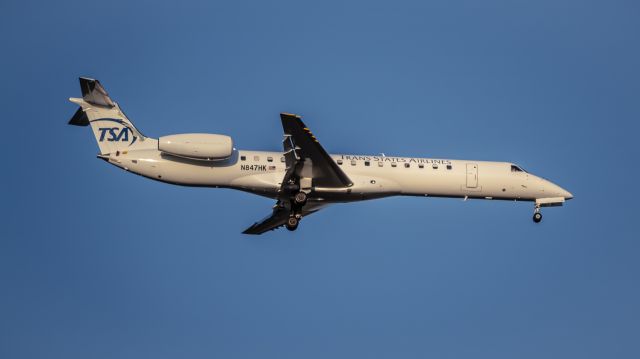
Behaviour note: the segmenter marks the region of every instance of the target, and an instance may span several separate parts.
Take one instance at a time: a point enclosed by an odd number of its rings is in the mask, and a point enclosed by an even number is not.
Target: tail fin
[[[105,155],[119,151],[125,150],[145,140],[146,137],[140,133],[122,111],[116,102],[112,101],[105,89],[98,80],[81,77],[80,82],[83,98],[69,98],[70,101],[79,105],[80,107],[76,112],[69,122],[70,125],[83,126],[91,126],[99,147],[101,155]]]

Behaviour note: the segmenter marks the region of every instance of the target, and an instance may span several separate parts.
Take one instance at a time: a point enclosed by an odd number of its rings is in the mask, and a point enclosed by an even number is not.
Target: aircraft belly
[[[109,162],[128,171],[147,177],[161,181],[176,184],[190,186],[223,187],[233,187],[236,183],[241,189],[250,188],[256,188],[262,191],[266,189],[271,190],[278,183],[275,178],[282,177],[281,173],[270,172],[261,174],[243,176],[235,163],[226,161],[210,162],[184,159],[165,155],[155,150],[144,150],[109,156]]]
[[[235,178],[229,182],[229,187],[257,193],[266,194],[264,193],[276,194],[280,187],[280,182],[282,181],[283,173],[281,172],[270,172],[268,173],[253,174]]]

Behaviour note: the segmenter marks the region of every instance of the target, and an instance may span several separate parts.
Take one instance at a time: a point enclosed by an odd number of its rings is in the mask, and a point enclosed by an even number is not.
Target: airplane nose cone
[[[565,200],[569,200],[573,198],[573,197],[572,193],[569,192],[563,189],[563,198],[564,196]]]
[[[562,197],[566,200],[569,200],[573,198],[573,194],[570,192],[561,187],[556,184],[553,183],[546,180],[545,179],[545,184],[544,189],[548,190],[548,194],[552,195],[556,197]]]
[[[573,197],[572,193],[559,186],[555,185],[557,189],[557,192],[560,196],[565,198],[565,200],[569,200],[573,198]]]

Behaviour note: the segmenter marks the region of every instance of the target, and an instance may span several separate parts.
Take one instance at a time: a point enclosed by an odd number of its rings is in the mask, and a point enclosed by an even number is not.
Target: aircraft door
[[[466,166],[466,184],[467,188],[476,188],[478,185],[478,165],[474,163],[467,163]]]

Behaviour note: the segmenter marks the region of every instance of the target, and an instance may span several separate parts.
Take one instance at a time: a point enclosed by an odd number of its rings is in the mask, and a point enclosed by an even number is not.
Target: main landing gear
[[[533,220],[536,223],[540,223],[542,219],[542,215],[540,212],[540,205],[536,204],[534,209]]]
[[[295,231],[298,227],[300,220],[302,217],[301,213],[302,207],[306,204],[308,196],[306,192],[300,191],[295,195],[291,201],[291,212],[289,217],[285,225],[289,231]]]
[[[300,191],[294,196],[294,200],[295,204],[301,207],[305,205],[307,201],[307,193]]]
[[[288,218],[285,227],[290,231],[295,231],[297,228],[299,224],[299,219],[294,215]]]

